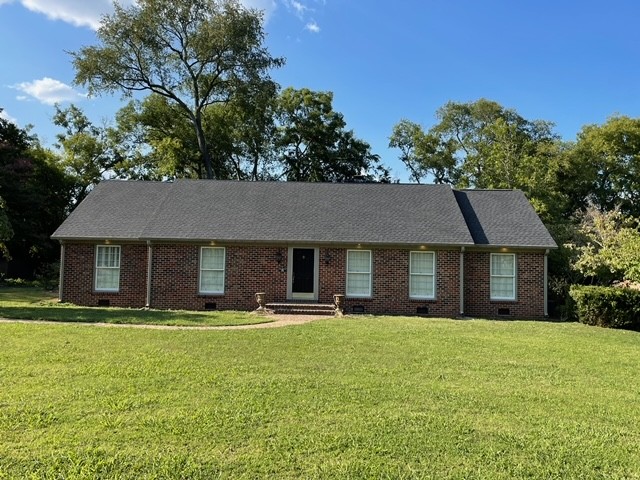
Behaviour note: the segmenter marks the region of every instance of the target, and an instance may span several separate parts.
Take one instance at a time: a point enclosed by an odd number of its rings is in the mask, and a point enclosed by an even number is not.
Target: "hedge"
[[[575,311],[579,321],[586,324],[612,328],[626,329],[640,331],[640,291],[628,288],[593,286],[579,286],[575,285],[570,288],[570,295],[575,303]]]

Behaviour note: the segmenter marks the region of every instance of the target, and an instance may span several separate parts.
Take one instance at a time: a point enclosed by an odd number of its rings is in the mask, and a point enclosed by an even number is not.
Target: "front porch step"
[[[335,306],[332,304],[304,303],[292,303],[287,302],[283,303],[267,303],[265,307],[277,314],[297,314],[320,315],[332,316],[335,312]]]

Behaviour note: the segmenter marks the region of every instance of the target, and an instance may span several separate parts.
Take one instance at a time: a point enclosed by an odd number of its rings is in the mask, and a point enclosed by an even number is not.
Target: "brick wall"
[[[167,244],[153,246],[152,289],[152,298],[151,305],[155,308],[201,310],[208,304],[215,303],[215,308],[222,310],[252,310],[256,308],[255,293],[259,291],[266,292],[268,301],[286,300],[287,277],[286,268],[287,257],[285,248],[271,247],[249,247],[227,246],[225,250],[226,261],[225,284],[225,293],[220,295],[204,295],[199,293],[199,265],[200,245],[183,245]],[[279,252],[283,257],[281,264],[276,261]]]
[[[201,310],[206,308],[252,310],[257,306],[254,296],[257,291],[266,291],[268,302],[285,301],[287,296],[287,248],[263,246],[226,246],[225,294],[205,295],[199,293],[199,264],[200,246],[193,244],[153,244],[153,254],[151,306],[155,308]],[[387,249],[372,249],[372,298],[347,298],[345,306],[348,314],[356,307],[363,307],[365,313],[377,313],[414,315],[419,311],[438,316],[451,317],[459,315],[459,250],[440,250],[436,252],[436,298],[432,300],[413,300],[409,298],[409,250]],[[146,291],[147,245],[122,245],[121,262],[120,293],[93,292],[95,256],[95,244],[66,244],[63,301],[84,305],[97,305],[99,299],[109,299],[112,306],[141,307],[145,305]],[[515,317],[537,318],[543,316],[543,254],[523,253],[517,255],[518,277],[517,298],[516,302],[494,302],[489,300],[489,253],[467,251],[465,255],[465,314],[477,316],[497,316],[497,308],[509,308],[509,315]],[[346,248],[321,248],[319,250],[319,303],[332,303],[334,293],[345,293],[346,269]]]
[[[140,244],[125,244],[121,246],[120,292],[98,292],[94,291],[96,244],[65,244],[64,278],[62,296],[62,301],[87,306],[97,306],[99,300],[108,300],[111,306],[140,308],[145,306],[146,294],[147,246]]]
[[[535,319],[544,317],[544,253],[516,253],[516,260],[517,269],[516,276],[516,301],[491,301],[490,296],[490,253],[469,251],[465,253],[465,314],[470,316],[493,317],[504,316],[499,314],[498,309],[509,309],[506,317]]]
[[[459,315],[459,250],[443,250],[436,252],[436,298],[432,300],[415,300],[409,298],[409,250],[385,249],[373,249],[372,254],[372,298],[345,298],[345,308],[348,314],[356,307],[363,307],[365,313],[416,315],[419,308],[427,310],[429,315],[452,317]],[[346,271],[346,249],[320,249],[320,259],[324,258],[325,252],[331,254],[332,260],[329,266],[320,265],[320,302],[331,302],[333,293],[345,293]]]

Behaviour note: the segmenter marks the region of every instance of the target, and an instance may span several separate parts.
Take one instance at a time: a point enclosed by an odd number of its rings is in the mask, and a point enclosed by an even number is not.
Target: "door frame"
[[[287,300],[309,300],[316,301],[318,300],[319,284],[319,248],[308,246],[297,245],[288,247],[287,276]],[[313,292],[309,293],[295,293],[292,291],[293,277],[293,249],[310,249],[314,250],[314,267]]]

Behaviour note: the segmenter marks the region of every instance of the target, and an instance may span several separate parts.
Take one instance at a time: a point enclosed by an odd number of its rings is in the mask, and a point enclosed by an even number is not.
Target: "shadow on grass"
[[[264,317],[252,316],[245,312],[197,312],[125,309],[115,308],[81,307],[63,305],[27,305],[25,306],[0,306],[0,317],[11,319],[88,323],[137,324],[181,326],[222,326],[243,325],[265,323],[273,321]]]

